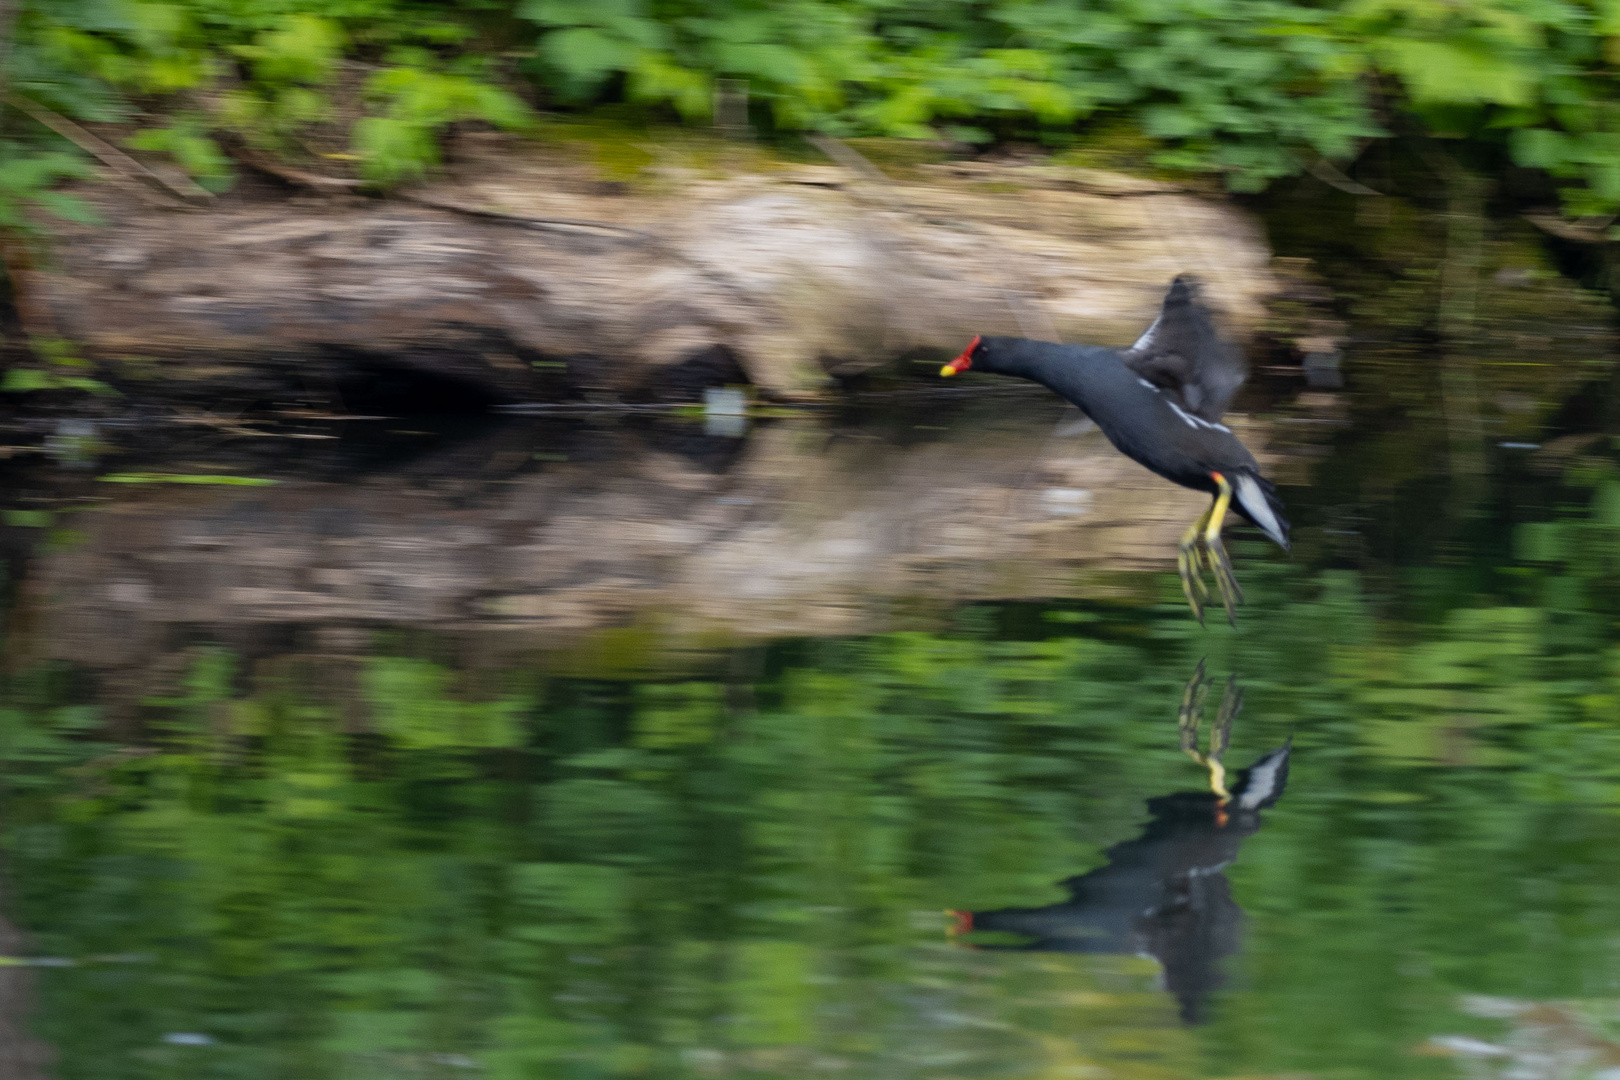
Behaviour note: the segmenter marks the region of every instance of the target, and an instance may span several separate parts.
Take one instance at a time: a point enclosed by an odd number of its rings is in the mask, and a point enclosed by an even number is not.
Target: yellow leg
[[[1215,577],[1229,624],[1235,625],[1235,606],[1243,601],[1243,595],[1233,573],[1229,557],[1220,538],[1221,529],[1232,498],[1232,486],[1220,473],[1214,473],[1218,488],[1218,493],[1205,523],[1201,546],[1206,560]]]
[[[1193,524],[1182,537],[1178,547],[1178,569],[1186,598],[1197,620],[1203,625],[1203,606],[1208,597],[1208,590],[1202,578],[1203,562],[1202,535],[1213,509],[1213,504]]]
[[[1204,524],[1204,538],[1206,543],[1218,542],[1225,515],[1231,502],[1232,488],[1222,475],[1214,474],[1219,490],[1210,509],[1202,520]]]

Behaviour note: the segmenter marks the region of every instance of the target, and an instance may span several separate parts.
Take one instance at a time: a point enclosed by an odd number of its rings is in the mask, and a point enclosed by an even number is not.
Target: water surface
[[[1620,996],[1620,590],[1620,457],[1602,430],[1548,431],[1535,448],[1481,444],[1481,471],[1460,473],[1411,429],[1354,423],[1333,394],[1278,404],[1243,430],[1283,479],[1299,542],[1290,558],[1243,533],[1232,544],[1248,599],[1235,629],[1191,621],[1173,576],[1173,539],[1202,504],[1120,460],[1094,437],[1048,439],[1056,411],[1035,395],[993,395],[772,421],[737,439],[682,420],[612,417],[476,423],[472,432],[313,428],[304,442],[229,437],[14,467],[5,527],[9,614],[0,730],[7,949],[0,1023],[51,1049],[57,1078],[707,1077],[1040,1078],[1322,1077],[1587,1076],[1620,1064],[1609,1030]],[[1202,661],[1210,686],[1197,746],[1204,753],[1229,681],[1243,696],[1223,759],[1232,773],[1287,744],[1289,778],[1261,810],[1217,808],[1208,769],[1182,750],[1183,698]],[[983,912],[1043,908],[1051,935],[988,932]],[[166,483],[172,474],[278,480],[272,485]]]

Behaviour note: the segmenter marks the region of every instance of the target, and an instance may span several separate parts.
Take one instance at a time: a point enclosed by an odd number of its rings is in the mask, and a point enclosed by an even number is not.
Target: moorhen
[[[1221,802],[1213,793],[1182,792],[1147,799],[1148,820],[1139,836],[1108,848],[1105,865],[1058,883],[1070,896],[1046,907],[978,911],[950,910],[949,936],[978,949],[1153,956],[1164,968],[1164,987],[1179,999],[1182,1018],[1189,1023],[1202,1022],[1205,996],[1224,982],[1219,962],[1239,950],[1244,915],[1232,895],[1223,870],[1235,860],[1243,843],[1261,827],[1261,812],[1277,801],[1286,783],[1289,746],[1270,752],[1238,775],[1224,810],[1216,811]],[[1011,933],[1023,939],[1020,943],[976,941],[966,935],[986,932]]]
[[[1210,793],[1179,792],[1147,800],[1149,819],[1140,836],[1108,848],[1104,865],[1059,883],[1070,894],[1067,900],[1042,907],[975,911],[951,910],[948,934],[975,948],[1082,953],[1149,954],[1163,965],[1165,987],[1180,1001],[1182,1019],[1190,1023],[1202,1022],[1205,997],[1224,981],[1219,962],[1240,947],[1243,913],[1232,897],[1224,872],[1246,840],[1261,827],[1261,813],[1279,801],[1287,786],[1292,740],[1234,774],[1230,788],[1221,762],[1242,697],[1234,680],[1228,682],[1206,755],[1196,753],[1197,730],[1210,684],[1202,661],[1184,693],[1179,720],[1182,748],[1210,770]],[[1014,945],[960,937],[983,932],[1010,933],[1024,940]]]
[[[1260,474],[1257,461],[1220,419],[1246,374],[1241,353],[1221,337],[1199,299],[1196,279],[1182,274],[1172,281],[1157,319],[1133,346],[1125,350],[1095,346],[1058,344],[1021,338],[975,336],[959,356],[941,369],[942,377],[972,370],[1029,379],[1047,387],[1090,416],[1119,451],[1172,482],[1213,495],[1212,505],[1183,535],[1178,550],[1178,567],[1186,598],[1201,624],[1208,591],[1201,573],[1206,567],[1214,573],[1229,623],[1243,598],[1219,535],[1229,508],[1233,507],[1286,550],[1289,546],[1288,527],[1273,485]]]

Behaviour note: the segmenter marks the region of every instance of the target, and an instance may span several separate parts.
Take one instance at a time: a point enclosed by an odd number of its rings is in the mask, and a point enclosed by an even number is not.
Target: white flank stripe
[[[1173,401],[1166,401],[1170,408],[1190,427],[1219,431],[1230,434],[1230,429],[1224,425],[1208,421],[1201,417],[1189,413],[1184,410]]]
[[[1269,536],[1279,544],[1286,544],[1280,525],[1270,507],[1264,492],[1257,481],[1252,477],[1239,473],[1236,477],[1236,495],[1245,513]]]

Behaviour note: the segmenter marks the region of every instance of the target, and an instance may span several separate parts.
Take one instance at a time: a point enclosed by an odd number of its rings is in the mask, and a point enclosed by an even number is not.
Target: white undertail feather
[[[1242,791],[1236,800],[1240,809],[1251,810],[1259,808],[1263,803],[1276,798],[1281,794],[1281,787],[1286,779],[1290,746],[1286,745],[1278,750],[1264,756],[1250,768]]]
[[[1286,550],[1290,545],[1286,530],[1271,507],[1270,499],[1259,481],[1252,475],[1240,473],[1234,477],[1236,498],[1244,513],[1273,540]]]

